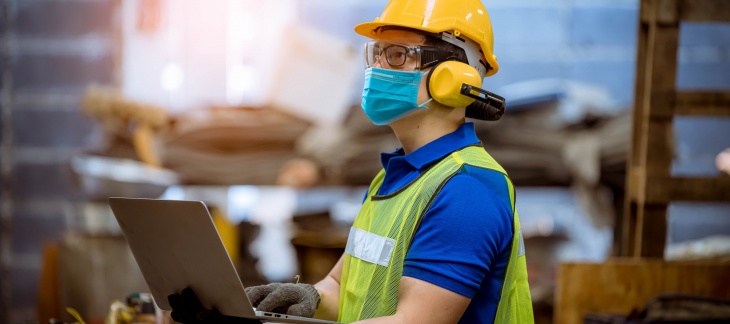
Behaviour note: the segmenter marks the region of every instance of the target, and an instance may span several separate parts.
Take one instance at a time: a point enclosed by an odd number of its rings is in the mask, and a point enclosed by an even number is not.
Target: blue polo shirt
[[[423,217],[405,259],[403,275],[428,282],[470,298],[471,302],[459,323],[493,323],[510,254],[513,231],[513,223],[508,185],[504,174],[494,171],[466,165],[444,185]],[[450,153],[470,145],[480,144],[480,140],[476,136],[473,123],[465,123],[455,131],[429,143],[413,152],[405,155],[401,147],[393,153],[381,153],[381,160],[386,173],[378,194],[385,195],[402,188]]]

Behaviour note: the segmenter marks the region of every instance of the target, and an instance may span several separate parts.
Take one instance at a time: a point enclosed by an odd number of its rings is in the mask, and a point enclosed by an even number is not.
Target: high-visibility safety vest
[[[385,176],[385,171],[381,170],[370,185],[367,197],[351,229],[344,257],[339,304],[339,321],[345,323],[395,314],[397,308],[399,287],[403,271],[405,257],[421,219],[443,186],[465,165],[493,170],[508,176],[503,168],[479,145],[473,145],[453,152],[434,165],[409,184],[389,195],[376,196]],[[509,262],[507,268],[494,323],[534,323],[528,282],[524,249],[518,216],[514,206],[515,198],[514,187],[507,177],[513,215],[514,231]]]

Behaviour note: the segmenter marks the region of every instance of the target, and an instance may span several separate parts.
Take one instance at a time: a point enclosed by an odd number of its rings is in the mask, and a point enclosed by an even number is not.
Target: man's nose
[[[381,55],[377,55],[375,58],[374,62],[373,67],[379,68],[383,68],[384,64],[382,64],[383,58]]]

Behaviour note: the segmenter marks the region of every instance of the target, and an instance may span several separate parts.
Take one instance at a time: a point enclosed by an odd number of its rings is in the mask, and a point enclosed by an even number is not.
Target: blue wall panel
[[[680,30],[680,46],[705,46],[709,45],[714,46],[721,45],[726,46],[730,46],[730,24],[714,23],[682,23]]]
[[[526,81],[545,78],[564,78],[565,69],[560,63],[540,62],[513,62],[507,61],[500,64],[501,71],[507,71],[507,73],[500,72],[494,76],[484,80],[484,88],[493,90],[496,88],[510,84],[515,82]]]
[[[547,8],[500,8],[494,9],[489,11],[495,35],[495,46],[500,47],[504,46],[529,44],[534,46],[545,45],[564,44],[568,41],[567,30],[562,11],[557,8],[549,7]]]
[[[568,72],[567,79],[593,84],[598,84],[606,87],[613,97],[616,102],[627,108],[632,105],[634,84],[635,63],[626,61],[622,62],[582,61],[567,65]]]
[[[677,85],[678,89],[730,89],[730,62],[727,61],[723,62],[701,62],[683,63],[678,66]]]
[[[597,44],[606,45],[614,45],[635,46],[637,38],[638,9],[589,7],[587,8],[577,8],[573,10],[571,22],[571,44],[584,46]]]
[[[501,65],[500,74],[485,81],[486,86],[495,87],[513,82],[550,77],[572,79],[604,86],[621,102],[631,102],[633,91],[638,8],[638,2],[616,1],[484,1],[491,16],[495,33],[495,52]],[[680,42],[683,47],[679,56],[681,63],[678,69],[678,87],[687,89],[710,88],[730,88],[730,24],[682,24]],[[354,33],[353,28],[356,24],[372,20],[379,15],[387,1],[381,0],[373,2],[353,2],[335,5],[320,1],[300,3],[300,18],[304,23],[348,41],[358,50],[365,38]]]

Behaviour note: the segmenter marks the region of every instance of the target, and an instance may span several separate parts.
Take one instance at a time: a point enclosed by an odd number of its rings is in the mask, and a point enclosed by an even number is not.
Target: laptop
[[[244,291],[244,287],[231,260],[228,255],[204,203],[199,201],[163,200],[111,197],[108,201],[158,307],[165,310],[172,310],[166,297],[189,287],[193,289],[204,307],[211,309],[215,308],[224,315],[285,323],[337,323],[335,322],[255,310]]]

